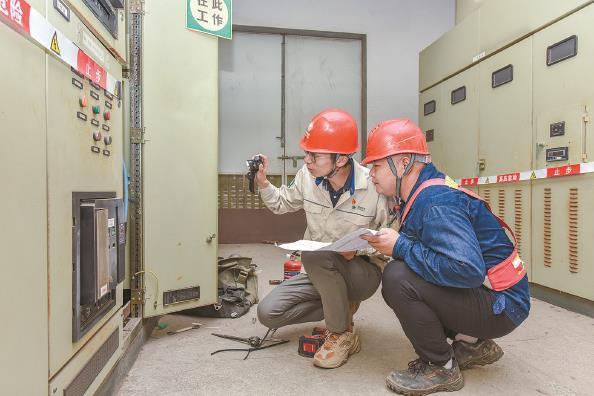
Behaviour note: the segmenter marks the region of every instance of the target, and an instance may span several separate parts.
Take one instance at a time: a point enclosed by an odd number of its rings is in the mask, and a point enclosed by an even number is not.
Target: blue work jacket
[[[474,288],[481,287],[486,275],[487,270],[509,257],[513,250],[513,244],[495,217],[481,201],[453,188],[444,185],[426,188],[417,197],[400,229],[400,235],[393,249],[392,257],[401,259],[416,273],[428,282],[441,286],[461,288]],[[509,289],[500,292],[490,291],[493,295],[493,313],[497,315],[504,312],[514,324],[519,325],[528,315],[530,307],[530,298],[527,274],[522,280]],[[422,171],[410,195],[426,180],[446,177],[430,162]],[[401,209],[403,214],[406,205],[402,205]]]

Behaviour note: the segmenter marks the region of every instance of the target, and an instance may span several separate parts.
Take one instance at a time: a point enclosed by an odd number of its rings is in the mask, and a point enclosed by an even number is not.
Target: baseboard
[[[574,312],[594,318],[594,301],[589,300],[566,293],[540,285],[532,283],[530,283],[531,296],[535,298]]]
[[[95,395],[104,396],[110,396],[117,393],[129,371],[135,362],[144,343],[149,338],[160,317],[155,317],[142,320],[133,328],[129,330],[131,332],[124,341],[123,352],[121,357],[99,388]]]

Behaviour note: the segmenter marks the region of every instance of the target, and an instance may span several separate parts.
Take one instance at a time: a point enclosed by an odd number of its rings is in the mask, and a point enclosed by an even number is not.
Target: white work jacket
[[[275,214],[282,214],[302,209],[306,212],[307,224],[304,239],[325,242],[334,242],[347,234],[360,228],[378,229],[387,226],[389,219],[389,212],[386,197],[377,193],[369,177],[369,169],[353,160],[354,174],[354,195],[347,189],[342,195],[334,208],[329,193],[323,183],[317,184],[305,165],[298,171],[293,182],[288,186],[283,185],[279,188],[271,184],[260,192],[264,204]]]

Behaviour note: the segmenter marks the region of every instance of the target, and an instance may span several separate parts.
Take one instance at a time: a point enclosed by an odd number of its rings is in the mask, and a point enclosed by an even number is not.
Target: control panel
[[[81,128],[85,130],[89,138],[91,153],[100,154],[107,157],[111,156],[111,146],[113,142],[111,121],[112,117],[112,111],[120,106],[119,99],[107,91],[101,88],[78,73],[73,70],[72,84],[78,95],[78,109],[75,116],[81,121]]]

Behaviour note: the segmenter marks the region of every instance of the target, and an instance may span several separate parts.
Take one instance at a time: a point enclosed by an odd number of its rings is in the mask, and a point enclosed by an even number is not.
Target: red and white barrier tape
[[[456,182],[461,186],[472,186],[489,184],[512,183],[525,181],[576,175],[590,173],[594,173],[594,162],[590,162],[586,163],[576,164],[552,168],[549,168],[489,176],[457,179]]]
[[[109,73],[50,23],[24,0],[0,0],[0,20],[23,35],[42,47],[49,53],[55,56],[97,85],[120,98],[120,82]]]

